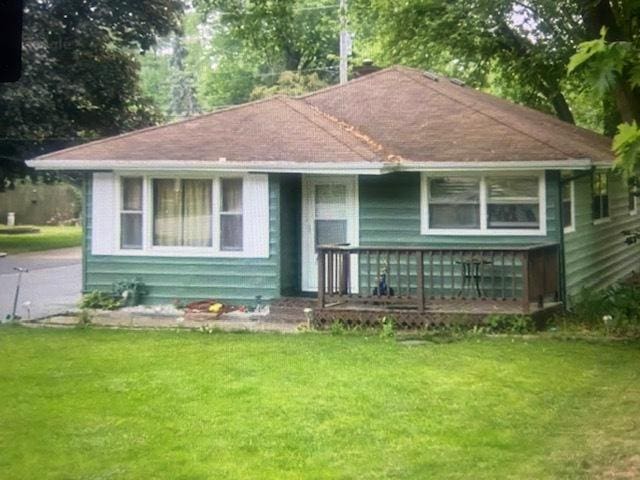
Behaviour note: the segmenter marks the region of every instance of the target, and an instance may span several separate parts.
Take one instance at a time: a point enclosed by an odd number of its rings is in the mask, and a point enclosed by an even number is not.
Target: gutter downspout
[[[562,302],[564,310],[567,310],[566,274],[565,244],[564,235],[564,223],[563,200],[563,188],[565,183],[562,177],[562,173],[558,171],[559,180],[558,185],[559,185],[557,197],[558,197],[559,225],[559,237],[560,241],[559,258],[560,268],[559,277],[560,275],[559,289],[560,301]]]

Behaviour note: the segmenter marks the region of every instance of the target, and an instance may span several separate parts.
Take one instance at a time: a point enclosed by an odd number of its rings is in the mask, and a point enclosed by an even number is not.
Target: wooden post
[[[424,296],[424,251],[420,250],[417,254],[417,285],[418,307],[418,311],[423,312],[425,307]]]
[[[319,308],[324,308],[325,304],[325,252],[321,249],[317,252],[318,266],[318,304]]]
[[[529,280],[529,252],[524,252],[521,259],[522,263],[522,302],[523,312],[528,315],[530,308],[530,303]]]
[[[350,288],[349,289],[350,281],[350,253],[342,253],[341,256],[342,265],[341,266],[339,292],[341,295],[345,294],[349,294]]]

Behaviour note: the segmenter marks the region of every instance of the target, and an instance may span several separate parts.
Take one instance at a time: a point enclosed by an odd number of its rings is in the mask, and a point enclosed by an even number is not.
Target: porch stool
[[[483,277],[483,267],[486,265],[492,265],[492,261],[479,257],[473,256],[456,261],[456,263],[461,265],[462,269],[462,285],[457,295],[458,297],[462,296],[466,289],[470,289],[473,293],[474,287],[479,298],[485,297],[484,296],[480,282]]]

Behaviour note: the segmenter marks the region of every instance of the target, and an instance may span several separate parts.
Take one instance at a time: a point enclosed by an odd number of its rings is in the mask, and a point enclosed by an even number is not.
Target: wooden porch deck
[[[387,305],[351,304],[347,302],[328,304],[323,308],[314,309],[314,321],[319,328],[329,327],[334,321],[339,320],[349,326],[379,326],[381,319],[385,316],[392,316],[400,328],[423,328],[431,325],[454,324],[480,324],[488,317],[495,314],[514,315],[525,315],[521,303],[510,301],[477,301],[460,299],[458,300],[435,300],[426,304],[423,311],[419,311],[415,308],[405,308],[401,306]],[[532,317],[536,323],[544,322],[548,318],[561,311],[564,306],[559,302],[548,302],[542,307],[537,303],[531,303],[529,311],[525,314]]]
[[[431,248],[409,247],[404,248],[325,246],[318,247],[318,297],[313,319],[321,328],[339,320],[349,325],[378,325],[383,316],[393,316],[399,327],[412,328],[433,324],[462,322],[477,323],[492,314],[526,314],[539,321],[563,308],[559,300],[559,250],[556,244],[538,244],[538,245],[497,248]],[[352,272],[354,268],[358,269],[355,289]]]

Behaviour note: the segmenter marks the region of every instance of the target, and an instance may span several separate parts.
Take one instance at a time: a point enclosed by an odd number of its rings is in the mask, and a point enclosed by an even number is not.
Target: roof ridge
[[[475,105],[466,103],[443,91],[428,84],[426,81],[418,80],[409,75],[406,75],[406,72],[401,72],[408,78],[415,82],[420,84],[431,90],[456,102],[476,112],[497,122],[511,130],[528,137],[560,153],[568,158],[573,158],[570,154],[544,140],[537,137],[524,130],[515,127],[497,117],[486,112],[476,107]],[[502,99],[499,97],[494,97],[514,105],[519,105],[512,102]],[[475,93],[480,91],[473,89]],[[447,76],[442,77],[450,80]],[[489,105],[492,109],[496,107]]]
[[[320,115],[323,119],[331,121],[338,124],[338,128],[348,134],[365,148],[376,155],[382,150],[387,150],[383,145],[361,133],[354,127],[345,122],[342,122],[318,108],[307,103],[297,98],[285,96],[279,96],[279,100],[292,110],[320,128],[337,141],[342,144],[361,157],[366,160],[366,159],[361,153],[356,151],[353,147],[345,142],[318,122],[313,119],[304,113],[299,109],[292,106],[307,108],[311,112],[315,114]],[[372,143],[376,144],[376,148],[372,148]]]
[[[58,155],[62,152],[66,152],[75,151],[84,148],[126,138],[140,134],[181,124],[203,119],[217,114],[239,109],[275,100],[284,95],[277,94],[272,96],[240,104],[223,107],[216,110],[191,117],[172,122],[155,125],[122,133],[117,135],[110,136],[87,142],[71,147],[55,151],[36,157],[36,159],[44,159],[54,155]]]
[[[393,65],[382,69],[357,78],[352,79],[345,83],[341,84],[330,85],[324,88],[311,92],[306,93],[290,98],[294,98],[299,100],[303,100],[310,97],[330,91],[350,86],[361,81],[365,79],[369,79],[375,76],[395,70],[397,70],[400,68],[409,68],[403,66],[397,65]]]

